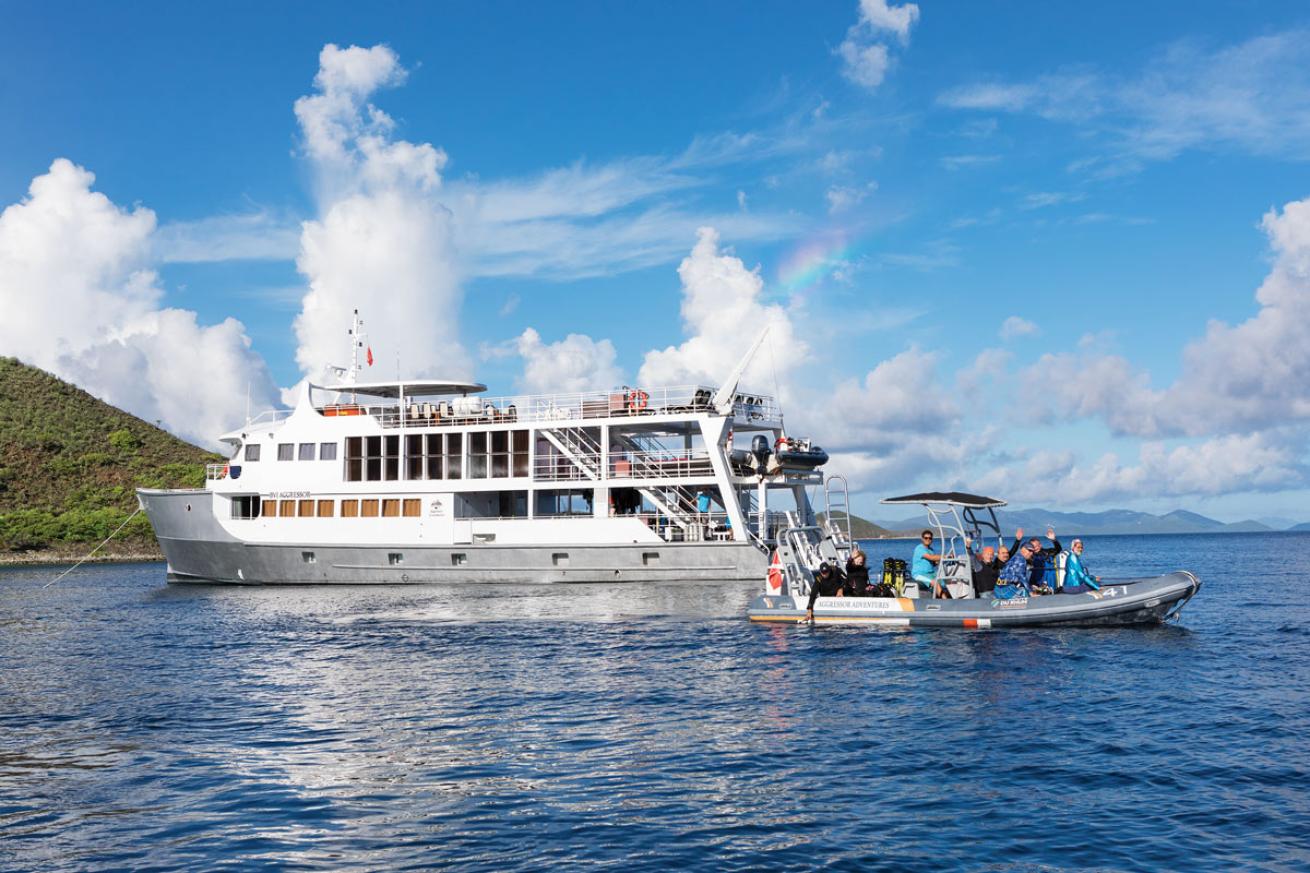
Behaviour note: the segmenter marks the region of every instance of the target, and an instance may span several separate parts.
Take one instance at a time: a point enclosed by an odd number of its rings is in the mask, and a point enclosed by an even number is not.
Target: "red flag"
[[[367,347],[367,352],[366,359],[368,366],[372,366],[374,362],[373,354],[371,350],[371,346]]]

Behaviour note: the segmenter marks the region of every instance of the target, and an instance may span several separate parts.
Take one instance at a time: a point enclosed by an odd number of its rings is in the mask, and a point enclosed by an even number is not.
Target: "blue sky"
[[[686,316],[699,281],[721,281],[795,345],[771,351],[782,363],[795,421],[832,446],[863,490],[862,506],[890,490],[934,483],[991,488],[1026,502],[1167,509],[1182,504],[1226,519],[1271,514],[1307,520],[1305,396],[1290,384],[1310,374],[1305,358],[1221,361],[1233,346],[1292,346],[1310,331],[1298,276],[1303,240],[1293,205],[1310,196],[1310,10],[1298,3],[1080,4],[866,3],[573,4],[548,8],[516,3],[185,7],[175,4],[6,4],[0,54],[0,205],[40,205],[31,187],[61,157],[95,175],[93,183],[61,175],[59,214],[95,209],[88,192],[103,193],[116,212],[61,229],[121,247],[70,280],[66,254],[29,245],[9,267],[14,304],[32,313],[23,332],[0,333],[0,350],[45,366],[197,440],[219,419],[190,413],[169,349],[196,349],[195,369],[234,368],[270,392],[314,373],[328,329],[299,321],[307,292],[338,316],[358,277],[374,350],[393,371],[397,346],[406,370],[467,368],[499,394],[558,382],[567,387],[714,371],[692,339],[731,346],[737,338]],[[369,82],[351,84],[349,161],[327,160],[293,106],[326,89],[315,84],[326,45],[379,50]],[[353,197],[367,199],[372,230],[408,228],[412,247],[394,259],[408,271],[376,276],[333,214]],[[377,182],[361,143],[414,144],[433,165]],[[96,299],[130,300],[121,325],[68,327],[69,282]],[[1292,297],[1258,323],[1257,287],[1290,280]],[[319,226],[332,254],[306,267],[304,221]],[[35,222],[35,207],[9,217],[9,239]],[[164,310],[195,313],[184,327],[162,327]],[[1204,343],[1212,320],[1243,332]],[[125,217],[150,212],[154,225],[126,232]],[[42,330],[56,333],[58,354],[33,343]],[[718,231],[714,244],[694,250],[701,225]],[[402,303],[440,326],[417,329]],[[370,105],[390,121],[370,128]]]

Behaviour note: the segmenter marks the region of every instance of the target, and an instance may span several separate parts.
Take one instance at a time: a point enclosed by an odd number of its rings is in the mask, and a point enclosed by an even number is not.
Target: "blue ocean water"
[[[17,870],[374,869],[439,868],[498,871],[566,866],[628,870],[797,868],[870,869],[1308,869],[1310,855],[1310,535],[1087,537],[1087,564],[1111,578],[1192,568],[1206,584],[1176,625],[1150,629],[959,631],[750,625],[742,615],[755,586],[653,585],[234,588],[165,586],[162,565],[88,566],[48,590],[49,568],[0,572],[0,867]],[[875,566],[889,553],[906,558],[913,543],[868,543]]]

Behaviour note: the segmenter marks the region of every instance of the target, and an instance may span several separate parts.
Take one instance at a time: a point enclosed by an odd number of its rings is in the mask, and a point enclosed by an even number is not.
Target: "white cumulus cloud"
[[[404,374],[461,378],[471,375],[471,363],[457,336],[462,293],[450,213],[436,198],[447,155],[433,146],[394,138],[394,120],[370,101],[377,89],[402,83],[407,75],[394,52],[386,46],[340,48],[330,44],[322,49],[314,93],[295,101],[305,152],[315,173],[320,216],[303,224],[297,267],[310,283],[295,325],[298,364],[306,377],[319,378],[327,365],[343,363],[349,348],[344,340],[353,309],[361,309],[375,354],[389,363],[398,354]]]
[[[1002,339],[1007,341],[1027,336],[1032,336],[1040,333],[1040,328],[1033,322],[1020,316],[1014,315],[1005,319],[1000,328],[999,334]]]
[[[61,157],[31,183],[28,196],[0,213],[0,298],[7,315],[0,323],[0,350],[71,381],[108,402],[200,443],[213,444],[214,436],[239,424],[244,417],[247,389],[257,410],[272,404],[277,395],[264,362],[251,349],[242,324],[230,318],[214,326],[200,325],[194,312],[160,307],[164,291],[151,264],[157,220],[148,208],[122,209],[92,187],[95,175]]]
[[[809,348],[798,337],[786,308],[762,300],[764,283],[757,270],[747,269],[739,257],[719,250],[719,234],[714,228],[702,227],[692,253],[683,260],[678,269],[683,295],[681,310],[687,339],[679,345],[646,353],[638,378],[642,384],[661,385],[703,383],[715,385],[729,373],[766,323],[770,328],[769,345],[785,354],[790,367],[808,358]],[[758,380],[765,378],[769,350],[761,349],[746,377]]]
[[[882,83],[891,64],[891,57],[887,45],[877,40],[883,32],[892,32],[903,46],[908,43],[910,29],[919,16],[919,7],[914,3],[891,4],[884,0],[860,0],[858,20],[849,30],[836,52],[843,62],[843,75],[856,84],[873,91]]]
[[[616,349],[608,338],[597,341],[585,335],[569,334],[562,340],[552,343],[544,343],[536,329],[528,328],[513,343],[514,352],[522,357],[524,365],[521,386],[527,393],[558,393],[606,390],[622,384],[623,375],[616,363]]]

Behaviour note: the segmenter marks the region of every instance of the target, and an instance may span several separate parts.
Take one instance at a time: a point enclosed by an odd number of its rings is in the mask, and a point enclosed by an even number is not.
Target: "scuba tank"
[[[895,562],[894,558],[889,557],[884,559],[882,572],[881,583],[890,587],[894,587]]]
[[[906,585],[906,561],[899,559],[895,559],[894,563],[893,586],[899,595],[904,593]]]

